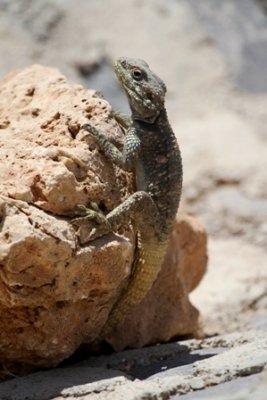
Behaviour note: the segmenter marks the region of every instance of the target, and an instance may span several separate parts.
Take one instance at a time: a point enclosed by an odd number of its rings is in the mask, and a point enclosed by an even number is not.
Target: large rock
[[[77,85],[71,86],[58,71],[36,65],[10,75],[0,84],[0,220],[0,360],[7,367],[13,369],[15,365],[27,368],[55,365],[68,356],[83,343],[90,343],[97,338],[112,308],[130,278],[135,242],[134,232],[130,226],[120,230],[120,234],[111,234],[85,245],[80,243],[70,222],[77,204],[87,204],[89,200],[95,201],[105,211],[113,210],[132,190],[132,177],[112,165],[101,155],[92,139],[85,137],[79,126],[90,119],[93,124],[102,128],[112,140],[120,146],[123,140],[123,130],[112,117],[112,110],[106,101],[96,96],[94,92]],[[176,222],[163,269],[148,296],[117,330],[109,341],[117,350],[129,346],[141,346],[152,342],[169,340],[173,336],[196,333],[198,329],[198,311],[189,303],[188,294],[198,283],[206,269],[206,235],[204,229],[192,218],[183,215]],[[131,327],[131,334],[125,334],[126,324]]]

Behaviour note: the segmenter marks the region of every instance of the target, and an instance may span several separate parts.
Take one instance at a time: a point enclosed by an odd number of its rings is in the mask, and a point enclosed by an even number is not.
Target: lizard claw
[[[85,135],[85,137],[89,136],[90,137],[97,138],[99,134],[99,132],[97,128],[91,124],[89,123],[85,123],[87,124],[82,125],[81,129],[85,130],[89,133]]]
[[[93,127],[94,129],[93,125],[89,124],[91,123],[87,123],[83,125],[82,125],[81,129],[87,130],[89,133]]]
[[[86,217],[87,215],[91,216],[93,212],[97,212],[97,213],[105,215],[103,213],[97,204],[98,203],[93,202],[89,202],[89,207],[87,207],[83,204],[77,204],[75,208],[75,212],[80,215]]]
[[[93,202],[90,202],[90,208],[87,207],[81,204],[77,205],[76,208],[80,215],[79,217],[72,219],[71,223],[78,228],[77,233],[82,243],[86,243],[87,242],[95,239],[98,237],[110,232],[112,229],[110,224],[104,213],[100,210],[97,204]]]
[[[88,240],[90,240],[90,241],[95,239],[100,236],[101,236],[101,232],[100,234],[97,234],[97,229],[95,228],[93,228],[90,232],[88,236]]]
[[[86,206],[82,204],[77,204],[79,205],[75,205],[77,206],[75,207],[77,211],[80,215],[86,216],[88,212],[89,210],[90,212],[90,209],[86,207]]]

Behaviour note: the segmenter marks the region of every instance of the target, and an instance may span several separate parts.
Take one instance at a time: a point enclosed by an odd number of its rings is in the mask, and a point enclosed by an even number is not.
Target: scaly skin
[[[174,134],[169,124],[164,104],[166,88],[162,80],[153,73],[145,61],[126,58],[120,58],[114,67],[116,73],[127,95],[132,114],[132,121],[127,130],[124,147],[122,152],[109,142],[104,133],[89,124],[83,126],[96,141],[107,158],[120,167],[126,170],[133,171],[135,175],[137,191],[111,212],[105,216],[96,208],[83,210],[87,218],[95,221],[96,227],[92,230],[89,241],[113,230],[124,224],[128,224],[130,219],[134,222],[138,233],[138,246],[129,285],[112,310],[100,337],[105,337],[110,334],[116,325],[143,299],[155,280],[161,268],[164,258],[170,233],[180,200],[182,185],[182,164],[179,148]]]

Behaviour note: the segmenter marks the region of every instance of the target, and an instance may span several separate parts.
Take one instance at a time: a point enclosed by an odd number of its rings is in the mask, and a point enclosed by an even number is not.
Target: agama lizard
[[[126,58],[121,58],[115,63],[114,70],[126,93],[132,114],[131,123],[128,128],[122,153],[108,140],[104,133],[90,124],[86,124],[82,127],[93,137],[107,158],[122,169],[134,172],[136,183],[136,192],[129,197],[121,204],[105,216],[97,209],[84,208],[85,217],[94,220],[96,227],[91,231],[90,240],[114,230],[120,226],[127,225],[131,219],[137,228],[137,250],[129,285],[110,313],[108,320],[101,333],[101,337],[105,337],[112,332],[113,328],[143,299],[157,277],[164,259],[170,233],[180,200],[182,185],[182,163],[179,148],[174,134],[168,121],[164,103],[165,99],[166,87],[163,81],[151,71],[147,63],[142,60]]]

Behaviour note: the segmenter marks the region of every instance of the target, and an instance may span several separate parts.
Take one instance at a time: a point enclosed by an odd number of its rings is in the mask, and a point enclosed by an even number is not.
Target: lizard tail
[[[105,325],[101,333],[101,337],[105,337],[109,335],[118,323],[122,322],[124,319],[135,306],[140,303],[152,286],[161,268],[165,255],[167,246],[167,242],[160,242],[146,241],[139,239],[138,242],[138,254],[130,280],[129,286],[127,288],[113,308]]]

